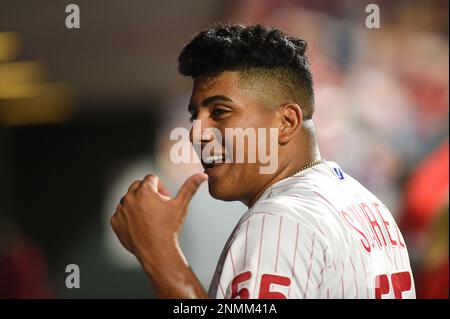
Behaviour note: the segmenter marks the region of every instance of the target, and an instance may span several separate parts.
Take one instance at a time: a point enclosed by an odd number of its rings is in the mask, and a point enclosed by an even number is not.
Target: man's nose
[[[210,142],[214,140],[214,134],[211,134],[210,129],[212,128],[208,126],[208,125],[206,121],[196,120],[194,120],[189,135],[190,141],[193,145],[198,144],[202,145]]]

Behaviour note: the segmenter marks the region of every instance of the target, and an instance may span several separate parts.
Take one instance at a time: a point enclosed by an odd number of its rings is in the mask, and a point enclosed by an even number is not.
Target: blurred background
[[[286,32],[308,40],[315,82],[316,100],[315,117],[323,156],[340,164],[344,169],[381,198],[390,209],[404,234],[409,249],[418,298],[448,298],[448,222],[449,148],[448,144],[449,62],[448,1],[387,1],[226,0],[163,1],[75,0],[80,9],[80,29],[67,29],[65,25],[67,1],[0,0],[0,297],[21,298],[145,298],[153,296],[151,287],[134,258],[122,249],[109,228],[109,219],[130,183],[150,172],[158,173],[174,194],[186,177],[202,169],[197,165],[171,165],[169,132],[176,127],[189,127],[187,108],[192,81],[177,74],[177,58],[180,49],[195,33],[216,22],[261,23],[282,28]],[[181,240],[186,256],[207,290],[220,252],[229,234],[246,208],[240,203],[227,204],[211,199],[204,185],[191,205]],[[380,9],[380,28],[366,29],[366,5],[376,2]],[[80,289],[66,289],[67,264],[77,264],[80,268]]]

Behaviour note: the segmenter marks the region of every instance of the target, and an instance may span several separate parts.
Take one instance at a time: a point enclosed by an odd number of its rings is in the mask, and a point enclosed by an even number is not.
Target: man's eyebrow
[[[204,99],[201,103],[202,106],[205,107],[215,102],[221,102],[219,101],[225,102],[229,102],[233,103],[232,99],[228,98],[227,96],[221,95],[213,95],[215,96],[211,96]],[[188,106],[188,111],[194,110],[197,108],[195,104],[191,102]]]
[[[207,106],[212,103],[219,101],[229,102],[233,102],[231,99],[223,95],[213,95],[215,96],[211,96],[204,99],[201,104],[203,105],[201,106]]]

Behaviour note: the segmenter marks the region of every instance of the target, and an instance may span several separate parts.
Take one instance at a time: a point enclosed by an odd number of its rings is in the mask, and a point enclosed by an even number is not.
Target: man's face
[[[240,200],[245,203],[254,196],[269,179],[270,175],[260,174],[260,168],[261,164],[258,157],[258,137],[255,142],[256,149],[249,148],[249,140],[236,130],[234,130],[235,136],[232,143],[226,139],[226,129],[250,129],[258,136],[258,128],[266,128],[266,152],[269,152],[269,128],[277,127],[277,118],[275,108],[269,106],[264,94],[260,94],[250,86],[243,85],[238,72],[224,72],[212,77],[195,79],[193,91],[190,102],[189,109],[193,120],[198,120],[201,125],[201,132],[194,133],[191,128],[191,140],[194,144],[199,142],[203,151],[203,157],[198,154],[206,173],[209,177],[209,192],[215,198],[228,201]],[[222,163],[205,163],[205,149],[209,150],[211,145],[215,145],[213,149],[207,153],[214,156],[215,161],[222,161]],[[242,151],[244,156],[244,162],[237,163],[237,151],[239,147]],[[254,153],[257,161],[249,162],[249,153]],[[223,163],[227,157],[232,163]],[[221,138],[217,136],[220,131]],[[198,133],[202,133],[201,138]]]

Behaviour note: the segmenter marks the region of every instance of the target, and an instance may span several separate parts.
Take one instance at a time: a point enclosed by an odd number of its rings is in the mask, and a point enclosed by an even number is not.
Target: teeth
[[[223,161],[223,155],[217,155],[213,156],[207,156],[204,160],[205,163],[210,163],[218,161]]]

